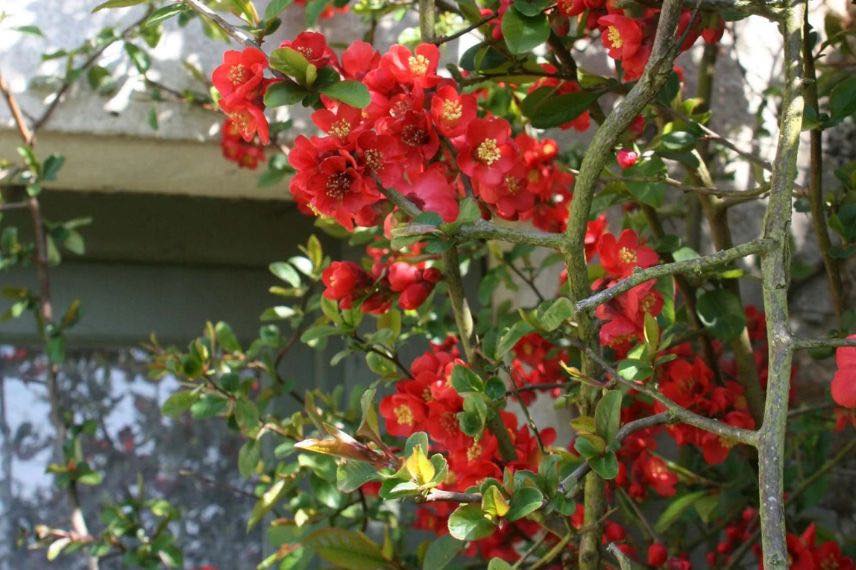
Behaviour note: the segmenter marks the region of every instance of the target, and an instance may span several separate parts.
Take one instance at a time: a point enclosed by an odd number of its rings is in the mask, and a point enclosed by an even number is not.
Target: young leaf
[[[738,298],[732,293],[724,289],[715,289],[701,294],[697,303],[697,314],[704,325],[718,340],[729,341],[738,337],[744,328],[746,323],[744,310]]]
[[[108,0],[95,7],[92,11],[94,13],[104,9],[117,8],[128,7],[144,3],[149,0]]]
[[[337,528],[324,528],[309,534],[302,542],[303,546],[308,547],[324,560],[338,568],[346,570],[382,570],[394,567],[384,556],[380,547],[361,532]]]
[[[658,533],[663,533],[690,507],[697,501],[701,499],[707,495],[707,491],[696,491],[673,499],[657,520],[655,524],[655,531]]]

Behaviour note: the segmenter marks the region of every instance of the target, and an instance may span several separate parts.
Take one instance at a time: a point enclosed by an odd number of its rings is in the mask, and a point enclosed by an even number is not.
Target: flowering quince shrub
[[[699,1],[695,7],[678,2],[622,3],[600,0],[522,0],[444,5],[420,1],[418,38],[378,50],[371,34],[345,45],[311,28],[276,44],[269,37],[290,13],[275,0],[261,18],[249,1],[227,18],[197,0],[157,7],[148,19],[195,18],[244,45],[226,51],[211,75],[213,105],[224,114],[221,145],[225,158],[251,170],[268,161],[267,179],[280,184],[327,238],[311,237],[292,258],[269,266],[280,282],[270,291],[284,300],[264,313],[259,337],[246,346],[225,323],[211,324],[185,349],[150,344],[152,376],[174,375],[183,385],[164,403],[165,414],[222,419],[247,439],[236,459],[240,473],[255,483],[257,500],[247,526],[266,525],[272,551],[259,568],[308,568],[318,559],[337,568],[705,568],[853,569],[852,542],[809,515],[829,474],[853,449],[856,401],[856,315],[846,307],[838,265],[854,250],[854,165],[839,171],[840,189],[806,206],[827,241],[823,250],[837,322],[826,338],[801,340],[790,329],[788,302],[792,194],[805,201],[816,188],[794,185],[796,142],[802,125],[816,133],[852,118],[856,105],[853,78],[831,72],[823,92],[800,75],[814,72],[816,32],[805,28],[801,6]],[[758,190],[721,190],[716,185],[738,148],[709,128],[711,101],[687,94],[675,56],[699,44],[715,55],[727,21],[754,14],[774,20],[783,30],[787,65],[776,91],[782,133],[773,166],[743,150],[736,154],[766,172]],[[360,377],[331,391],[311,390],[283,369],[298,342],[331,356],[331,367],[357,354],[365,365]],[[763,196],[768,209],[760,238],[733,246],[726,209]],[[836,370],[823,401],[810,401],[793,353],[806,348],[817,358],[835,357]],[[58,553],[73,543],[100,557],[121,542],[115,536],[83,537],[53,530],[40,537]],[[696,205],[705,215],[712,243],[685,241],[673,219]],[[275,119],[280,107],[308,108],[312,130],[286,140],[287,127]],[[616,72],[598,77],[578,64],[578,45],[605,52]],[[529,407],[547,399],[570,426],[570,441]],[[304,4],[310,26],[347,9],[347,4],[314,1]],[[760,277],[763,307],[743,303],[739,281],[752,271]],[[370,22],[410,8],[358,3],[350,9]],[[457,60],[446,46],[465,32],[481,38]],[[854,32],[839,21],[823,48],[845,45]],[[348,259],[331,259],[324,247],[333,238],[348,244]],[[757,269],[735,264],[749,255],[760,261]],[[33,161],[29,170],[36,182],[45,169]],[[116,0],[103,7],[134,4]]]

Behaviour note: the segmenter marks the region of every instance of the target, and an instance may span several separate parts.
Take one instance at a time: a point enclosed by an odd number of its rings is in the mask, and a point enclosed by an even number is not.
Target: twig
[[[440,45],[454,40],[475,30],[497,18],[496,12],[492,12],[480,20],[466,27],[451,34],[431,40],[435,45]]]
[[[233,39],[247,47],[260,47],[259,42],[249,33],[230,23],[216,12],[199,0],[184,0],[184,3],[192,9],[212,22],[220,28]]]
[[[592,309],[635,287],[649,280],[671,275],[682,274],[701,273],[714,267],[732,262],[747,256],[763,252],[770,247],[770,242],[763,239],[756,239],[729,249],[717,252],[706,256],[640,269],[606,289],[582,299],[575,304],[575,309],[578,313]]]
[[[856,339],[844,338],[795,338],[791,340],[793,349],[800,350],[821,348],[842,347],[856,347]]]

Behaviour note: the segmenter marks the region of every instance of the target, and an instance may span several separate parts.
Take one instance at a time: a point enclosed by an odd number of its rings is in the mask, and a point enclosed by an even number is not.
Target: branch
[[[792,193],[797,173],[797,159],[804,107],[802,92],[802,45],[803,7],[800,2],[782,4],[780,28],[784,41],[784,81],[779,122],[780,127],[771,180],[771,191],[763,226],[763,237],[773,242],[774,246],[761,257],[762,287],[768,344],[768,381],[763,423],[758,433],[759,503],[764,567],[770,570],[784,570],[789,566],[783,493],[784,485],[785,443],[793,350],[789,324],[788,290],[790,282],[790,228],[792,213]]]
[[[832,245],[829,234],[823,200],[823,168],[822,127],[818,125],[810,130],[810,162],[808,188],[807,194],[810,207],[812,223],[826,274],[832,305],[840,326],[846,304],[846,298],[844,294],[838,260],[831,255]],[[805,72],[804,93],[807,105],[819,113],[818,88],[814,57],[812,51],[807,8],[804,15],[802,45]]]
[[[468,26],[449,35],[438,38],[434,38],[431,42],[438,46],[454,40],[470,32],[475,30],[497,18],[497,12],[491,12],[483,18],[476,22],[475,22]]]
[[[51,294],[51,285],[48,270],[48,252],[44,224],[37,195],[25,200],[32,218],[35,247],[34,261],[40,292],[38,299],[38,308],[37,319],[43,343],[47,346],[48,340],[48,326],[53,323],[53,314]],[[56,458],[60,460],[63,456],[68,430],[62,407],[61,394],[58,381],[59,365],[49,361],[46,372],[51,421],[56,431],[56,437],[54,442]],[[9,108],[23,142],[27,146],[32,148],[35,142],[35,130],[28,127],[15,98],[1,74],[0,77],[0,90]],[[71,479],[67,488],[67,494],[71,510],[70,521],[72,528],[77,535],[86,536],[90,534],[82,509],[76,481]],[[87,559],[87,567],[91,570],[98,570],[99,566],[98,558],[90,555]]]
[[[53,97],[51,102],[40,117],[34,121],[32,129],[33,134],[46,124],[55,111],[65,95],[78,78],[84,76],[80,72],[84,71],[94,64],[108,48],[116,42],[125,39],[151,15],[151,7],[142,16],[124,29],[118,36],[102,45],[91,54],[77,70],[78,74],[72,74],[71,79],[67,76],[63,83]]]
[[[209,7],[199,0],[184,0],[184,3],[199,14],[212,22],[238,43],[242,44],[246,47],[252,47],[259,48],[260,44],[251,34],[230,23]]]
[[[741,428],[737,428],[714,419],[703,416],[684,408],[646,384],[628,380],[623,377],[607,362],[592,349],[573,339],[569,339],[570,344],[584,351],[593,360],[613,377],[613,381],[622,384],[647,396],[661,404],[678,421],[735,441],[746,445],[757,446],[758,432]]]
[[[856,347],[856,339],[846,338],[792,338],[791,343],[794,350],[799,350],[825,348]]]
[[[616,435],[616,440],[619,444],[628,436],[637,431],[658,425],[669,423],[676,421],[672,414],[664,412],[632,421],[622,426]],[[565,494],[569,498],[576,493],[579,480],[591,470],[590,466],[587,461],[578,466],[575,470],[559,483],[558,489],[560,493]]]
[[[433,489],[422,499],[418,502],[446,502],[469,503],[477,503],[481,502],[482,496],[480,493],[469,493],[455,492],[437,489]]]
[[[565,242],[563,234],[544,232],[539,230],[499,225],[482,219],[478,219],[471,223],[463,224],[446,235],[468,239],[498,240],[516,244],[523,244],[549,248],[559,251],[564,250]],[[409,224],[392,230],[395,237],[413,237],[425,235],[435,235],[443,233],[438,227],[426,224]],[[387,194],[391,201],[396,202]]]
[[[699,274],[716,266],[726,264],[750,255],[763,252],[770,247],[770,242],[763,239],[758,239],[706,256],[636,270],[633,274],[619,281],[612,286],[577,302],[574,307],[578,313],[592,309],[635,287],[649,280],[671,275],[695,273]]]

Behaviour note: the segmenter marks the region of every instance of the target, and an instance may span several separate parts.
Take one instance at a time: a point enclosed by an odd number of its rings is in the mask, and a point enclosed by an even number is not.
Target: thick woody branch
[[[585,299],[589,291],[584,242],[587,224],[598,180],[618,141],[634,119],[653,99],[668,77],[677,54],[675,37],[682,4],[680,0],[665,0],[662,5],[651,54],[642,76],[626,96],[609,114],[598,128],[585,154],[574,187],[574,196],[571,202],[567,232],[566,262],[572,303]],[[600,547],[601,535],[598,522],[604,510],[604,481],[593,472],[586,478],[584,499],[585,515],[584,524],[590,528],[582,534],[578,558],[580,570],[596,570],[600,565]],[[581,340],[587,348],[596,342],[593,324],[585,311],[577,314],[577,329]],[[588,414],[598,396],[598,391],[592,388],[583,389],[582,411]],[[586,351],[581,364],[583,374],[591,376],[597,371]]]
[[[461,225],[446,235],[468,239],[494,240],[517,244],[523,244],[549,248],[559,251],[563,250],[565,242],[563,234],[545,232],[531,229],[499,225],[489,221],[478,219],[471,223]],[[426,224],[410,224],[393,230],[394,235],[398,237],[412,237],[443,234],[442,230],[434,226]]]
[[[789,2],[782,5],[780,28],[784,41],[784,77],[778,139],[771,180],[771,192],[763,225],[763,237],[774,242],[773,248],[762,256],[762,287],[767,328],[768,350],[768,381],[763,423],[759,432],[759,504],[764,568],[771,570],[785,570],[789,565],[784,504],[785,442],[793,349],[789,325],[788,290],[790,283],[790,227],[792,212],[792,193],[797,173],[797,159],[804,106],[802,91],[802,48],[803,6],[802,2]]]
[[[730,263],[749,255],[761,253],[770,247],[770,242],[763,239],[758,239],[734,247],[705,256],[636,270],[633,274],[619,281],[615,285],[579,301],[575,305],[575,311],[580,312],[590,310],[647,281],[661,277],[679,274],[701,274],[715,267]]]

